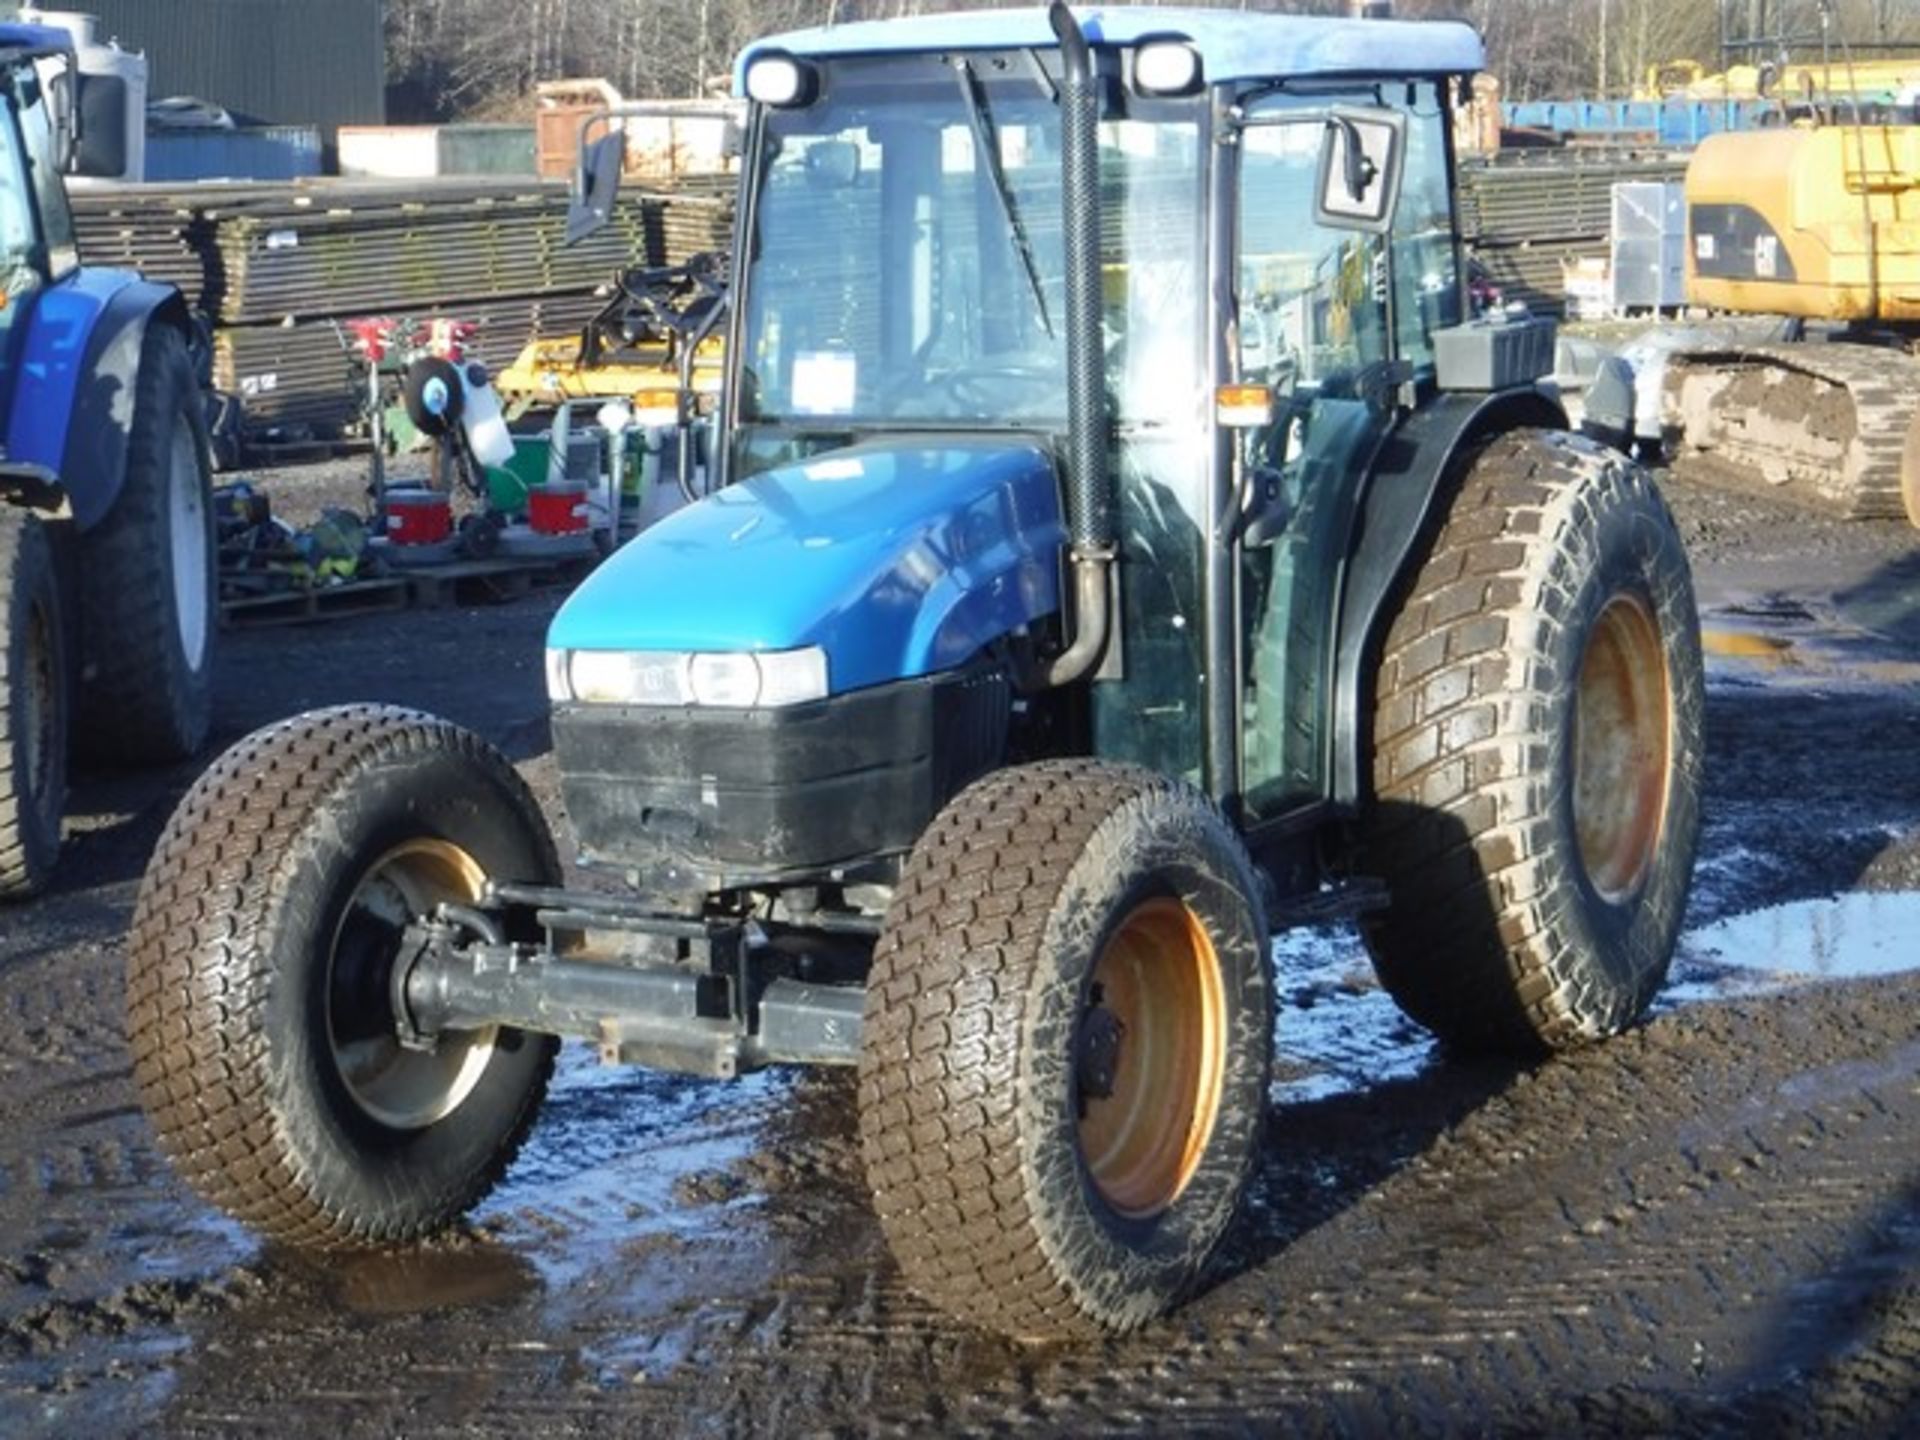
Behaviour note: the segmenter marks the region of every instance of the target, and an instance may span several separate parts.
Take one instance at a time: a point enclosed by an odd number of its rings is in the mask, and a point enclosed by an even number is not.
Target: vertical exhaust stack
[[[1394,15],[1393,0],[1348,0],[1348,13],[1351,18],[1364,19],[1392,19]]]
[[[1062,48],[1062,200],[1064,217],[1068,402],[1067,503],[1075,599],[1072,638],[1066,650],[1042,669],[1041,683],[1057,687],[1080,679],[1097,664],[1106,647],[1110,625],[1110,571],[1115,552],[1113,498],[1107,453],[1109,432],[1104,365],[1100,271],[1101,227],[1098,142],[1099,99],[1091,49],[1065,0],[1052,0],[1048,18]]]

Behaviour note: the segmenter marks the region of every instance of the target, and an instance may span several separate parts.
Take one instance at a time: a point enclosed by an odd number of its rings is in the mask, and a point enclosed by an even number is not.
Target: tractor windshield
[[[1034,58],[1018,54],[846,61],[832,67],[822,99],[803,109],[768,112],[746,286],[740,421],[800,430],[924,427],[1059,427],[1066,417],[1063,259],[1058,106]],[[1109,359],[1118,413],[1142,418],[1165,401],[1165,370],[1151,386],[1120,350],[1127,336],[1142,357],[1147,337],[1176,339],[1183,360],[1196,344],[1197,125],[1116,120],[1102,125],[1102,182],[1108,209],[1105,273]]]

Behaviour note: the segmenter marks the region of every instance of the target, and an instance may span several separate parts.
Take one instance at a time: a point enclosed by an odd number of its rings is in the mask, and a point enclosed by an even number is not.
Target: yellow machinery
[[[1635,100],[1685,99],[1710,101],[1759,99],[1765,93],[1779,95],[1791,104],[1796,97],[1815,94],[1892,99],[1920,87],[1920,59],[1840,60],[1763,68],[1755,65],[1735,65],[1723,73],[1709,74],[1704,66],[1693,60],[1670,61],[1650,67],[1645,81],[1633,91]]]
[[[1906,516],[1920,526],[1920,219],[1920,125],[1846,124],[1843,117],[1822,125],[1800,125],[1715,136],[1698,147],[1687,174],[1689,301],[1718,312],[1793,317],[1788,343],[1685,350],[1668,362],[1665,421],[1715,466],[1853,517]]]
[[[636,423],[652,429],[672,428],[679,434],[679,484],[689,495],[695,452],[691,431],[714,410],[723,381],[723,339],[718,329],[725,310],[725,257],[702,253],[677,266],[626,269],[616,275],[611,301],[578,335],[532,340],[512,365],[492,379],[512,415],[578,401],[622,401],[631,409]]]
[[[511,365],[493,378],[504,400],[515,410],[551,408],[568,401],[620,399],[627,402],[638,415],[664,415],[675,411],[680,385],[678,360],[663,341],[627,347],[589,362],[580,336],[532,340]],[[722,383],[723,342],[717,335],[704,342],[694,354],[693,390],[703,412],[718,394]]]

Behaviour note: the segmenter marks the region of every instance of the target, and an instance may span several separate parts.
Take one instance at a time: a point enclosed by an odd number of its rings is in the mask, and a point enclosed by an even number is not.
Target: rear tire
[[[68,717],[67,660],[53,550],[47,531],[37,516],[0,502],[0,901],[22,900],[43,889],[58,857],[67,778]]]
[[[105,518],[83,538],[84,563],[81,568],[82,662],[76,714],[76,745],[87,760],[112,765],[163,763],[187,757],[202,747],[210,727],[217,628],[217,582],[210,456],[205,409],[183,338],[175,327],[155,320],[144,336],[121,492]]]
[[[1131,766],[1067,760],[1003,770],[969,787],[937,817],[911,854],[879,940],[869,981],[859,1091],[861,1142],[878,1217],[909,1283],[955,1317],[1024,1340],[1130,1330],[1168,1311],[1188,1292],[1234,1215],[1259,1145],[1271,1057],[1272,1025],[1267,928],[1249,859],[1223,818],[1198,792]]]
[[[187,1180],[211,1202],[272,1239],[318,1250],[406,1241],[446,1227],[491,1189],[531,1127],[553,1066],[555,1041],[503,1028],[443,1038],[431,1053],[402,1050],[394,1040],[390,971],[401,923],[441,900],[470,903],[488,878],[554,883],[560,875],[553,844],[530,792],[502,756],[469,733],[421,714],[383,707],[355,706],[311,713],[258,732],[224,754],[189,792],[167,825],[141,888],[129,941],[128,1024],[136,1084],[163,1148]]]
[[[1697,619],[1687,558],[1670,514],[1645,470],[1577,436],[1527,430],[1496,439],[1472,462],[1386,639],[1375,696],[1372,804],[1361,828],[1361,865],[1387,880],[1392,907],[1361,926],[1382,981],[1410,1016],[1456,1047],[1538,1053],[1608,1036],[1636,1020],[1664,980],[1686,902],[1699,823],[1703,688]]]

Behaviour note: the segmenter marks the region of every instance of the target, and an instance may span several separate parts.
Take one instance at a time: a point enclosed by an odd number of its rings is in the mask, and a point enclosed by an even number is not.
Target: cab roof
[[[1075,14],[1092,46],[1127,47],[1147,38],[1186,38],[1200,54],[1207,82],[1346,75],[1431,76],[1472,74],[1484,68],[1484,50],[1478,34],[1465,23],[1343,19],[1173,7],[1075,7]],[[745,48],[735,67],[735,90],[743,94],[745,67],[761,52],[780,51],[813,58],[998,49],[1056,49],[1058,43],[1042,7],[955,13],[811,28],[767,37]]]
[[[0,25],[0,53],[29,52],[35,55],[70,52],[74,46],[71,34],[63,28],[39,25],[8,23]]]

